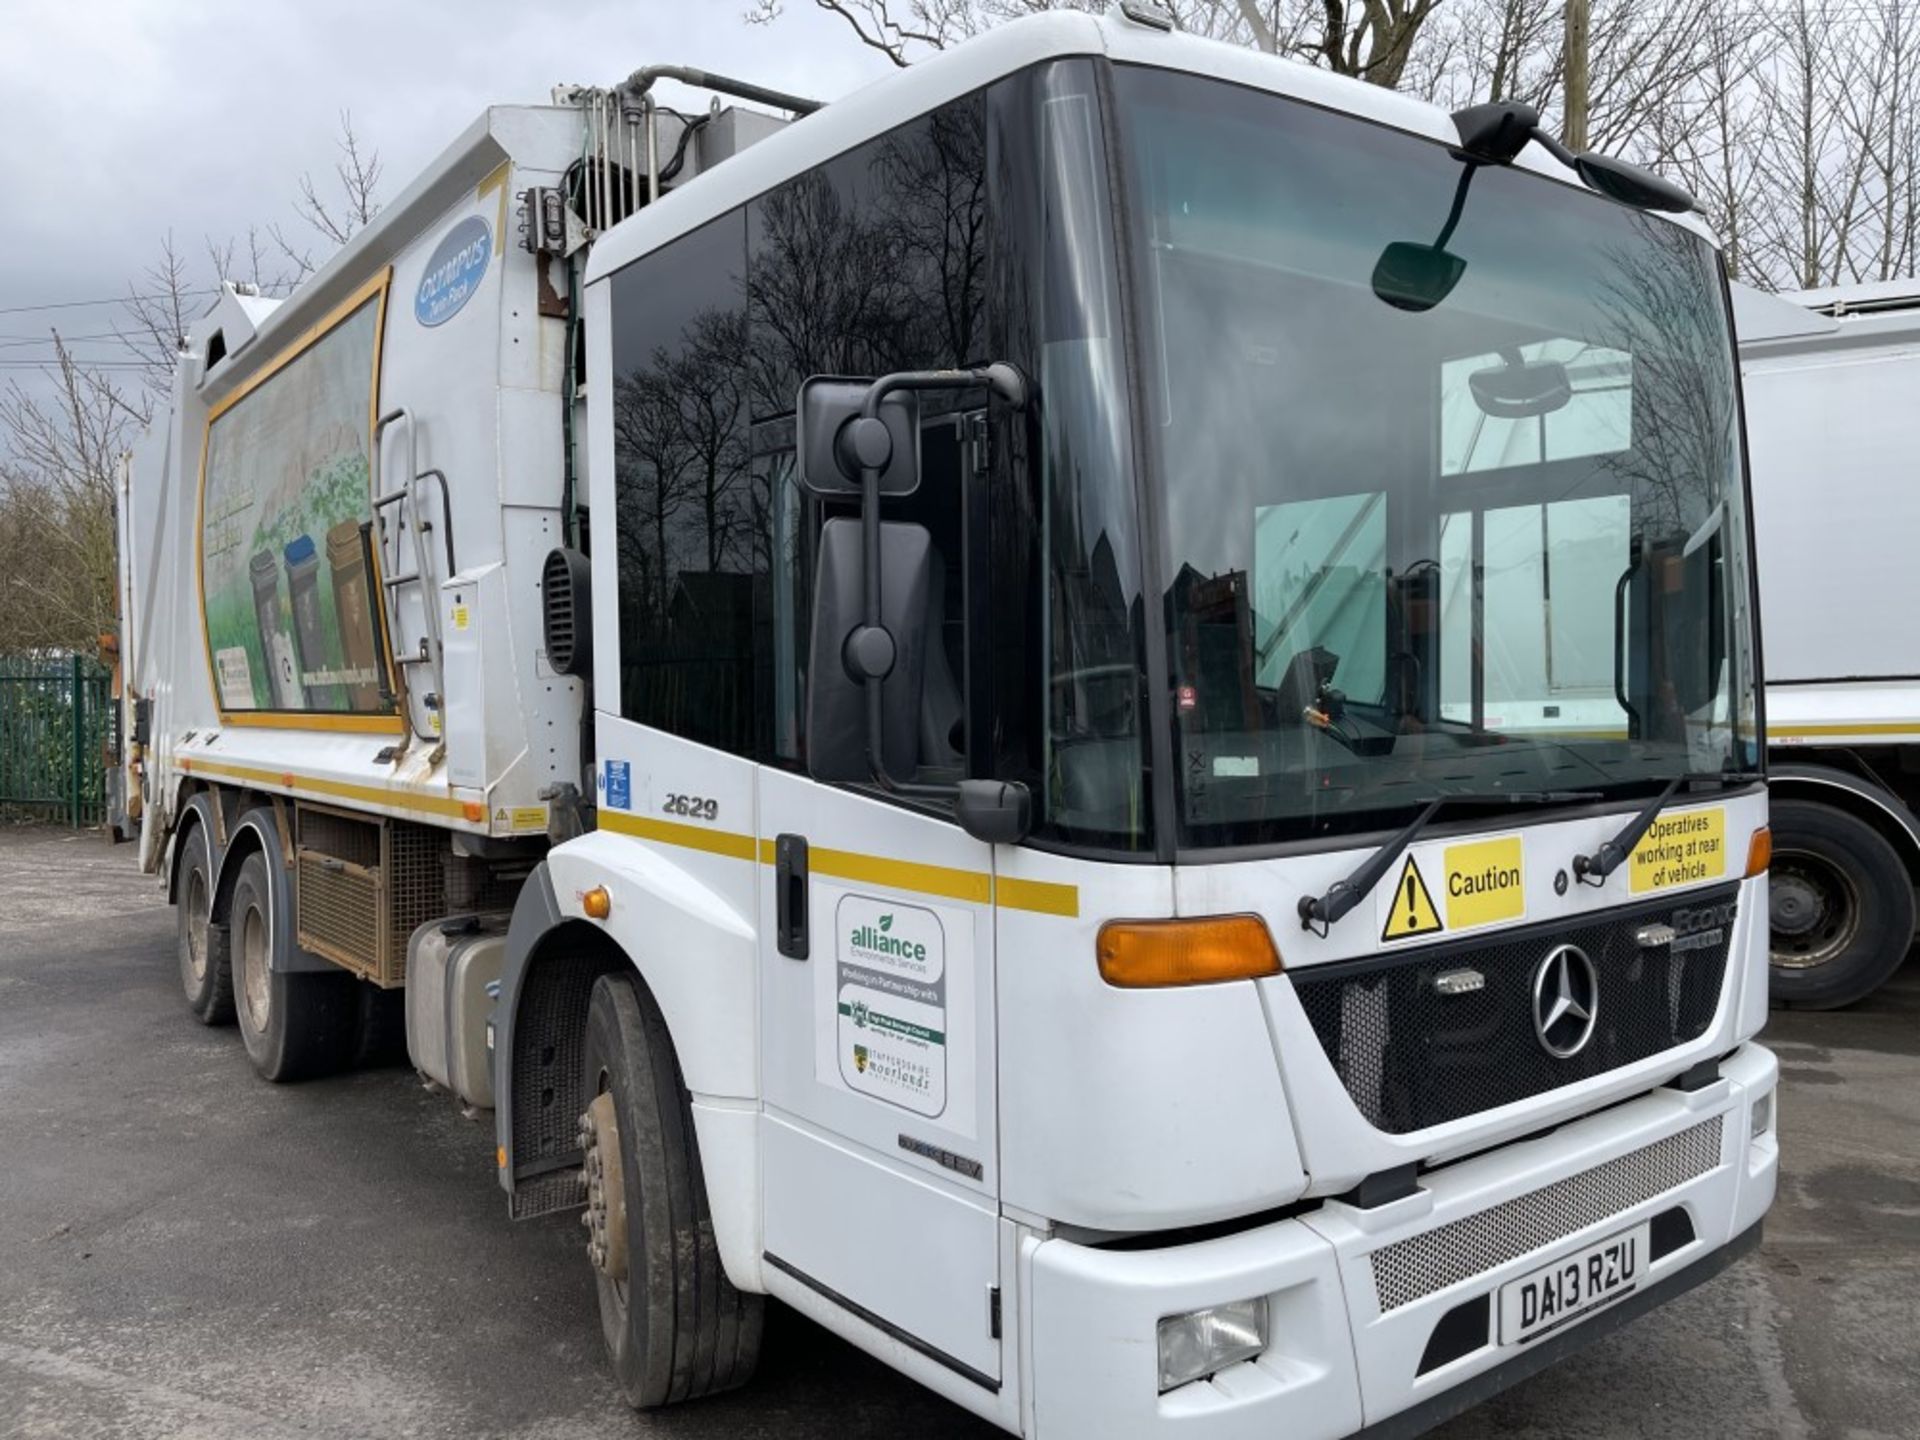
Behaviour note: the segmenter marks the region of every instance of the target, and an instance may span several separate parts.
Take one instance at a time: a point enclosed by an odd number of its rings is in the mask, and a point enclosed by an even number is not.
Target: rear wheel
[[[228,927],[212,920],[213,880],[210,849],[204,825],[195,823],[181,841],[184,847],[176,907],[178,960],[182,985],[191,1012],[206,1025],[232,1024],[235,1012],[230,964]]]
[[[353,977],[344,973],[292,972],[276,967],[276,948],[292,943],[275,922],[266,859],[257,852],[246,857],[235,884],[230,909],[230,930],[236,986],[236,1014],[250,1061],[262,1078],[278,1083],[315,1077],[338,1070],[351,1058],[357,1034],[357,1011]]]
[[[1913,883],[1899,854],[1879,832],[1858,817],[1826,805],[1803,801],[1778,801],[1771,808],[1773,851],[1769,879],[1771,994],[1774,999],[1791,1007],[1821,1009],[1849,1005],[1873,993],[1899,966],[1912,944],[1915,919]]]
[[[739,1292],[724,1275],[714,1237],[690,1105],[665,1023],[653,1001],[623,975],[608,975],[595,981],[589,1005],[583,1076],[589,1107],[580,1120],[590,1195],[585,1222],[598,1286],[603,1334],[616,1377],[630,1404],[645,1410],[722,1391],[745,1384],[757,1362],[764,1315],[764,1297]]]

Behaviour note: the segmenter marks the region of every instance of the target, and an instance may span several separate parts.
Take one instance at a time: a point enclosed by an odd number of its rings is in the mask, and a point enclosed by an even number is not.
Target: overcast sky
[[[5,197],[4,235],[0,235],[0,380],[27,375],[14,362],[46,356],[49,324],[72,336],[96,336],[125,321],[122,308],[18,309],[124,294],[169,231],[203,276],[205,237],[244,236],[249,225],[281,221],[292,235],[302,229],[291,208],[303,171],[330,193],[340,111],[350,110],[357,133],[378,150],[384,169],[381,195],[390,198],[489,103],[544,103],[555,82],[611,84],[645,63],[689,63],[793,92],[834,99],[891,68],[809,0],[789,0],[788,13],[772,27],[749,27],[740,18],[748,0],[235,0],[4,0],[0,12],[0,195]],[[112,342],[87,342],[81,352],[98,359],[116,353]]]

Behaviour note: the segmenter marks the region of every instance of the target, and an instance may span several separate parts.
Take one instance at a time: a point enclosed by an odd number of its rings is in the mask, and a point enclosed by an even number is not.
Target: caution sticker
[[[1381,933],[1382,942],[1441,932],[1444,926],[1425,881],[1413,856],[1409,855],[1393,890],[1387,898],[1386,916]]]
[[[1524,841],[1516,835],[1448,846],[1444,852],[1444,881],[1447,928],[1457,930],[1525,918]]]
[[[522,806],[509,809],[505,807],[497,807],[493,817],[495,829],[505,828],[517,832],[532,830],[546,830],[548,821],[548,814],[546,806]]]
[[[1717,806],[1661,815],[1651,825],[1632,852],[1629,865],[1630,892],[1637,895],[1725,877],[1727,865],[1724,807]]]

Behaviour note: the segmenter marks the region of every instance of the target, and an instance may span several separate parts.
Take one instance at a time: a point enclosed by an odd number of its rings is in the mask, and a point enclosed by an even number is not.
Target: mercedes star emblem
[[[1577,946],[1566,944],[1551,951],[1536,970],[1533,985],[1533,1016],[1537,1036],[1545,1051],[1559,1059],[1568,1059],[1580,1053],[1590,1041],[1596,1023],[1598,992],[1597,976],[1590,958]]]

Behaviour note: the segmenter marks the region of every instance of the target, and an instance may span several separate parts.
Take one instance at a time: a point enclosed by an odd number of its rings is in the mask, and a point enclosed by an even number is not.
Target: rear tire
[[[234,1023],[235,1011],[230,962],[229,928],[212,920],[214,885],[209,841],[203,823],[192,824],[182,840],[183,854],[178,882],[177,921],[177,951],[181,982],[190,1011],[205,1025],[218,1026]]]
[[[1873,826],[1851,814],[1820,803],[1779,800],[1770,807],[1773,850],[1769,879],[1770,991],[1773,1000],[1791,1008],[1826,1009],[1853,1004],[1871,994],[1899,967],[1912,945],[1915,920],[1913,883],[1899,853]]]
[[[249,1058],[257,1073],[271,1082],[282,1083],[320,1076],[340,1069],[352,1054],[357,1032],[356,980],[346,973],[292,972],[274,967],[291,941],[275,924],[266,859],[257,852],[246,856],[234,887],[229,913],[236,1015]]]
[[[596,1266],[602,1328],[612,1368],[630,1405],[650,1409],[739,1387],[749,1379],[757,1363],[764,1318],[764,1297],[739,1292],[724,1274],[714,1236],[690,1105],[664,1019],[651,998],[624,975],[606,975],[594,982],[589,1005],[584,1060],[584,1098],[612,1091],[624,1200],[627,1263],[623,1282]]]

